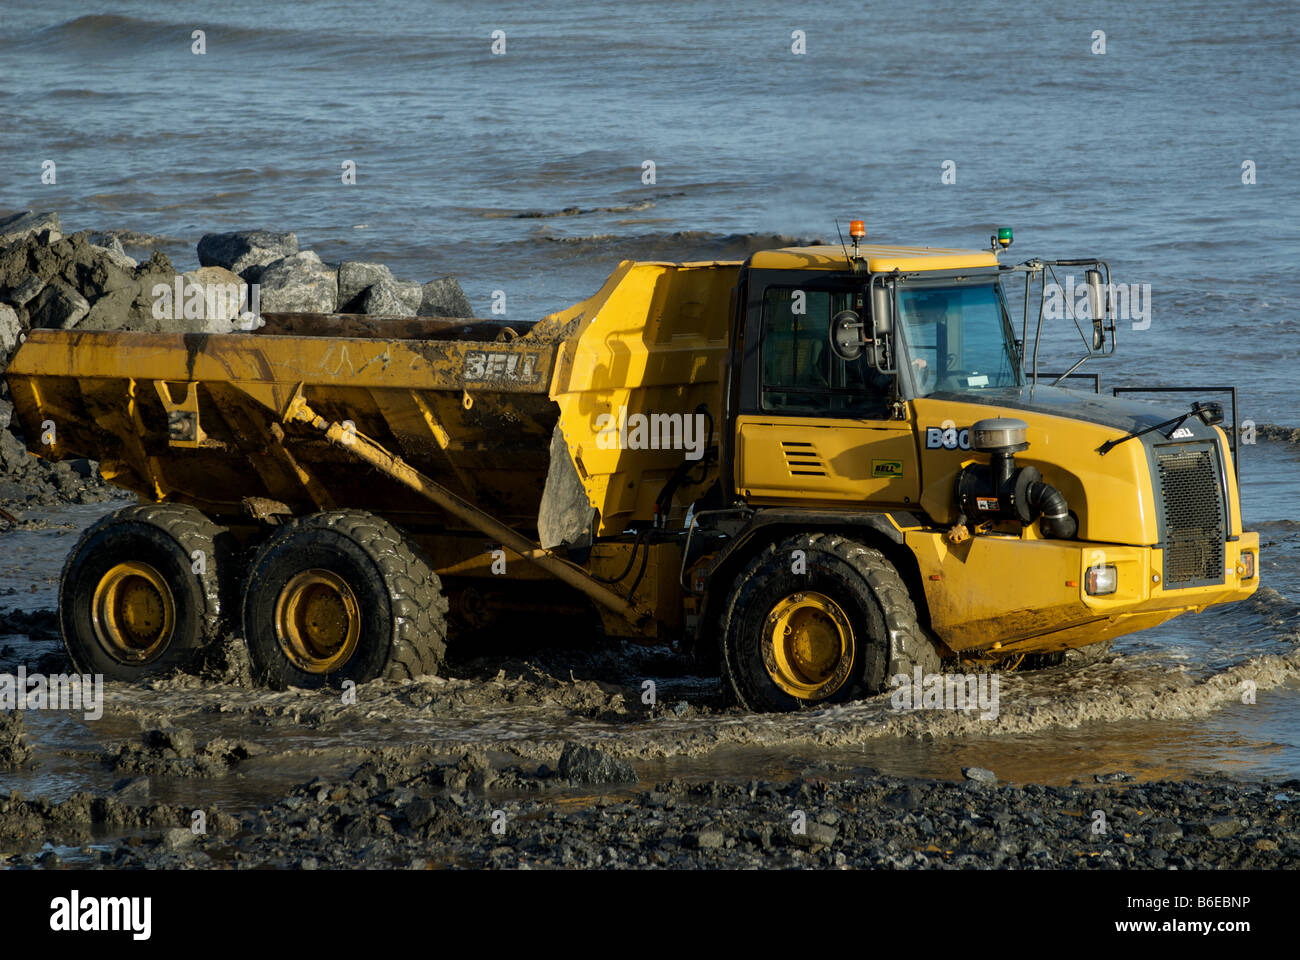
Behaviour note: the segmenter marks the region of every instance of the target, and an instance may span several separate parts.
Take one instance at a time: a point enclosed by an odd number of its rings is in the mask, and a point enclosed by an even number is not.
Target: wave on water
[[[1300,444],[1300,428],[1293,428],[1276,424],[1262,423],[1255,426],[1257,439],[1294,444]]]
[[[569,217],[600,213],[612,213],[617,214],[643,211],[653,208],[659,200],[685,196],[685,192],[680,191],[641,199],[625,204],[585,208],[573,206],[551,211],[533,210],[517,212],[490,212],[484,215],[489,218],[534,219],[543,219]]]
[[[826,240],[804,238],[768,233],[720,234],[707,231],[692,230],[638,235],[595,234],[584,236],[560,236],[543,233],[531,239],[533,243],[559,245],[567,252],[580,253],[584,256],[597,252],[629,259],[678,261],[699,260],[743,260],[755,252],[773,248],[822,244]]]
[[[89,14],[26,34],[12,34],[0,40],[0,48],[15,47],[53,51],[62,49],[80,53],[97,50],[138,55],[142,50],[179,48],[188,51],[195,23],[171,23],[117,14]],[[293,32],[278,28],[251,28],[222,24],[204,25],[207,43],[211,46],[217,37],[226,46],[284,37]]]
[[[66,47],[85,49],[100,47],[115,47],[122,44],[129,44],[135,49],[151,45],[172,45],[176,43],[176,31],[182,29],[176,25],[116,14],[91,14],[38,30],[33,35],[11,35],[3,44],[20,44],[25,47],[53,48]]]

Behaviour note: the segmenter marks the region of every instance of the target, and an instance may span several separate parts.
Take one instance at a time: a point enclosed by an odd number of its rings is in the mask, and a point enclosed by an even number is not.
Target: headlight
[[[1245,580],[1254,578],[1256,575],[1256,558],[1254,552],[1250,551],[1243,551],[1240,555],[1238,568],[1241,579]]]
[[[1094,596],[1112,594],[1116,592],[1118,584],[1118,577],[1116,565],[1110,564],[1102,564],[1088,568],[1085,577],[1085,589],[1088,594]]]

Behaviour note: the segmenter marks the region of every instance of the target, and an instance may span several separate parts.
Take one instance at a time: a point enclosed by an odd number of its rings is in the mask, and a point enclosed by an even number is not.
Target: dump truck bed
[[[259,332],[213,335],[33,330],[6,373],[29,450],[48,459],[94,458],[106,480],[151,500],[187,502],[214,516],[263,517],[338,508],[367,509],[414,528],[464,528],[425,499],[371,469],[285,415],[297,396],[323,417],[344,424],[510,526],[535,535],[545,489],[562,473],[574,474],[597,517],[597,534],[614,534],[651,516],[654,500],[683,457],[682,450],[608,448],[597,441],[602,414],[667,412],[687,414],[703,403],[719,420],[729,301],[739,263],[661,264],[624,262],[594,297],[523,328],[501,322],[274,314]]]

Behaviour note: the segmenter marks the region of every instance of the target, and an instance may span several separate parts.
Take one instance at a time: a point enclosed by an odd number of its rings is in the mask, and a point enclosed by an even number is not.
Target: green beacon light
[[[998,229],[997,240],[998,245],[1003,249],[1009,248],[1012,244],[1013,240],[1013,232],[1011,227],[1002,227]]]

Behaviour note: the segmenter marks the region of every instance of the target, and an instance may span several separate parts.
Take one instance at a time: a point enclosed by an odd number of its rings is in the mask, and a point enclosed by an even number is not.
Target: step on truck
[[[1223,403],[1197,392],[1156,402],[1081,390],[1079,364],[1114,354],[1117,331],[1108,265],[1093,259],[1001,263],[1012,234],[1002,229],[986,250],[869,245],[855,220],[850,244],[763,250],[740,262],[622,262],[593,297],[533,323],[270,313],[256,332],[212,335],[32,330],[6,374],[29,451],[47,459],[93,458],[107,481],[140,497],[87,529],[65,562],[58,601],[62,636],[76,668],[122,681],[191,666],[218,637],[242,636],[261,682],[307,688],[436,673],[450,642],[468,653],[495,632],[529,630],[563,643],[590,618],[608,636],[689,649],[738,705],[760,711],[819,706],[883,692],[900,675],[1040,661],[1252,594],[1258,584],[1258,535],[1242,530],[1233,425],[1225,431]],[[1068,274],[1086,293],[1067,307],[1081,340],[1079,361],[1059,375],[1038,370],[1049,291]]]

